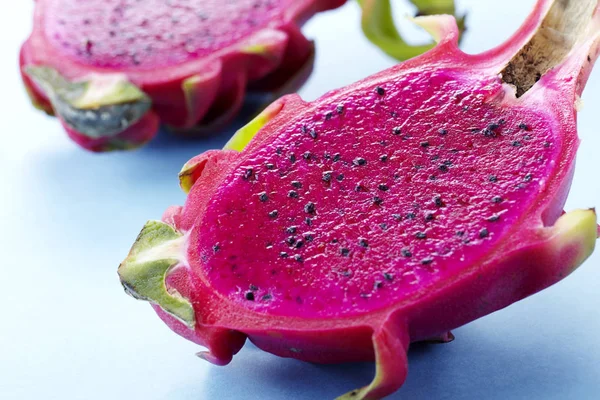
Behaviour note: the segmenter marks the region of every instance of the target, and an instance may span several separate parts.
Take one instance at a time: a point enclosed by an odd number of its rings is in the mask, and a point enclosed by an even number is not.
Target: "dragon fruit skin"
[[[451,341],[449,331],[545,289],[572,273],[594,250],[597,232],[595,210],[562,211],[570,188],[578,143],[575,109],[599,50],[600,9],[596,0],[576,2],[541,0],[518,32],[502,46],[479,55],[467,55],[457,50],[458,31],[453,18],[442,16],[416,19],[439,43],[426,54],[307,103],[294,94],[278,100],[234,136],[222,151],[210,151],[189,161],[180,174],[182,188],[190,193],[184,207],[170,207],[160,221],[149,221],[118,271],[126,291],[136,298],[150,301],[161,318],[178,334],[209,349],[198,356],[219,365],[227,364],[248,338],[259,348],[280,356],[321,363],[376,360],[376,375],[370,386],[347,393],[342,399],[378,399],[393,393],[403,384],[408,370],[407,351],[410,343],[424,340]]]
[[[304,82],[312,68],[314,45],[302,35],[298,27],[316,13],[341,6],[346,0],[280,0],[268,2],[253,0],[238,0],[234,5],[223,5],[219,1],[169,2],[154,0],[142,2],[132,1],[116,4],[109,2],[83,2],[68,0],[38,0],[36,4],[32,34],[22,47],[20,57],[22,78],[34,105],[52,115],[57,113],[69,135],[82,147],[97,152],[138,147],[152,138],[157,133],[159,120],[178,131],[182,130],[190,134],[200,134],[220,129],[235,116],[248,89],[255,91],[294,91]],[[83,132],[57,112],[56,97],[35,72],[38,67],[50,68],[69,82],[88,83],[98,75],[124,74],[129,84],[137,88],[151,100],[152,105],[145,114],[123,124],[116,133],[113,129],[98,133]],[[88,104],[78,109],[81,113],[98,112],[98,106],[119,105],[128,102],[113,92],[109,102]]]

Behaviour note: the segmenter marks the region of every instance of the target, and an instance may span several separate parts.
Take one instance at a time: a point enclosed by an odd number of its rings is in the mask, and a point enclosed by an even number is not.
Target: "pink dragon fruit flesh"
[[[300,33],[299,26],[317,12],[341,6],[346,0],[190,0],[120,0],[36,0],[33,33],[22,47],[20,57],[22,76],[34,105],[50,114],[56,114],[71,138],[85,149],[96,151],[136,148],[149,140],[157,133],[159,120],[177,129],[198,132],[217,129],[232,119],[240,107],[247,89],[264,92],[296,90],[307,77],[312,67],[315,46]]]
[[[278,100],[234,136],[223,151],[210,151],[187,162],[181,173],[181,185],[189,193],[185,206],[169,208],[161,221],[148,221],[119,270],[122,284],[130,295],[150,302],[159,315],[176,333],[208,349],[199,356],[218,365],[227,364],[248,339],[261,349],[277,355],[317,363],[376,360],[376,376],[369,386],[345,394],[342,399],[380,399],[399,389],[407,374],[407,350],[411,342],[428,340],[451,341],[450,330],[505,307],[554,284],[574,271],[594,250],[596,239],[596,213],[591,209],[562,212],[570,187],[578,143],[575,108],[598,53],[600,42],[600,8],[597,0],[541,0],[518,32],[504,44],[480,55],[466,55],[457,48],[458,29],[452,16],[425,17],[416,19],[439,43],[432,51],[308,103],[293,95]]]

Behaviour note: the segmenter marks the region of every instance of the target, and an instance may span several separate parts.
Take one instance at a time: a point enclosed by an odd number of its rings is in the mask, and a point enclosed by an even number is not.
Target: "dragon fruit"
[[[407,350],[412,341],[452,341],[450,331],[548,287],[569,275],[593,252],[596,240],[596,215],[593,208],[562,212],[571,182],[578,143],[574,110],[600,48],[600,8],[597,0],[540,0],[520,30],[502,46],[478,55],[466,55],[457,48],[458,30],[454,19],[446,15],[416,19],[439,43],[428,53],[307,103],[294,94],[276,101],[232,138],[223,151],[210,151],[189,161],[180,173],[181,187],[189,193],[185,207],[170,207],[161,221],[147,222],[118,272],[128,294],[150,302],[158,314],[176,333],[208,349],[198,356],[220,366],[228,363],[248,338],[259,348],[279,356],[320,363],[376,360],[376,376],[369,386],[346,393],[341,399],[380,399],[402,386],[407,374]]]
[[[217,129],[229,121],[239,109],[247,89],[262,92],[292,91],[302,83],[312,68],[314,45],[300,33],[299,26],[317,12],[341,6],[346,0],[240,0],[224,2],[220,0],[171,0],[121,1],[37,0],[33,32],[21,49],[20,61],[23,80],[35,106],[51,114],[56,114],[71,138],[85,149],[96,151],[136,148],[149,140],[157,133],[159,120],[174,128],[198,133]]]

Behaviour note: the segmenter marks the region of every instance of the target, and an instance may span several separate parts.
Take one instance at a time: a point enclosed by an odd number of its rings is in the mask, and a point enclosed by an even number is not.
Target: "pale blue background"
[[[3,1],[0,16],[0,106],[1,124],[0,157],[0,399],[98,399],[193,400],[216,399],[330,399],[372,380],[372,364],[321,366],[276,358],[249,345],[225,368],[211,366],[193,355],[199,348],[172,333],[146,305],[123,294],[115,270],[146,219],[158,218],[168,205],[182,203],[185,197],[178,187],[177,172],[186,160],[205,149],[220,147],[233,130],[211,140],[182,142],[164,134],[140,152],[98,155],[85,152],[69,141],[57,122],[32,109],[18,79],[17,51],[30,29],[31,0]],[[455,331],[458,340],[445,346],[416,346],[410,353],[410,373],[406,385],[392,399],[600,399],[600,253],[596,254],[572,277],[541,294]],[[339,10],[315,18],[305,28],[307,35],[319,38],[316,71],[301,93],[306,100],[394,64],[369,45],[359,33],[357,4],[351,3]],[[580,116],[580,135],[583,141],[568,208],[600,206],[600,129],[600,71],[595,71],[584,97],[586,105]],[[458,0],[463,9],[469,9],[469,31],[463,45],[468,52],[481,51],[499,43],[517,28],[534,0]],[[410,10],[400,1],[399,16]],[[421,34],[408,28],[413,38],[420,38]]]

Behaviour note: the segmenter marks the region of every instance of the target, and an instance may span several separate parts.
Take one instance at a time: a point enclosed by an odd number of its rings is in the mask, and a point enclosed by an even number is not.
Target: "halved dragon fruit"
[[[450,330],[509,305],[554,284],[574,271],[594,250],[596,239],[596,215],[593,209],[562,212],[571,182],[577,146],[575,107],[598,53],[600,42],[600,10],[597,0],[541,0],[519,31],[503,45],[480,55],[466,55],[457,48],[458,30],[452,17],[441,16],[416,19],[440,42],[431,52],[307,103],[295,95],[281,98],[234,136],[223,151],[210,151],[191,160],[181,172],[181,186],[190,193],[184,207],[170,207],[161,221],[148,222],[118,272],[128,294],[150,302],[162,319],[177,333],[209,349],[199,356],[218,365],[227,364],[248,338],[259,348],[280,356],[320,363],[376,360],[376,375],[370,386],[347,393],[342,399],[379,399],[397,390],[405,380],[408,365],[406,353],[411,342],[427,340],[450,341]]]
[[[306,79],[312,67],[314,45],[300,33],[299,26],[317,12],[341,6],[346,0],[238,0],[224,2],[220,0],[120,0],[37,0],[33,32],[22,48],[20,58],[22,76],[34,105],[50,114],[57,114],[71,138],[84,148],[94,151],[136,148],[149,140],[157,133],[159,120],[177,129],[203,131],[219,128],[233,117],[240,107],[247,89],[258,91],[293,91]]]

